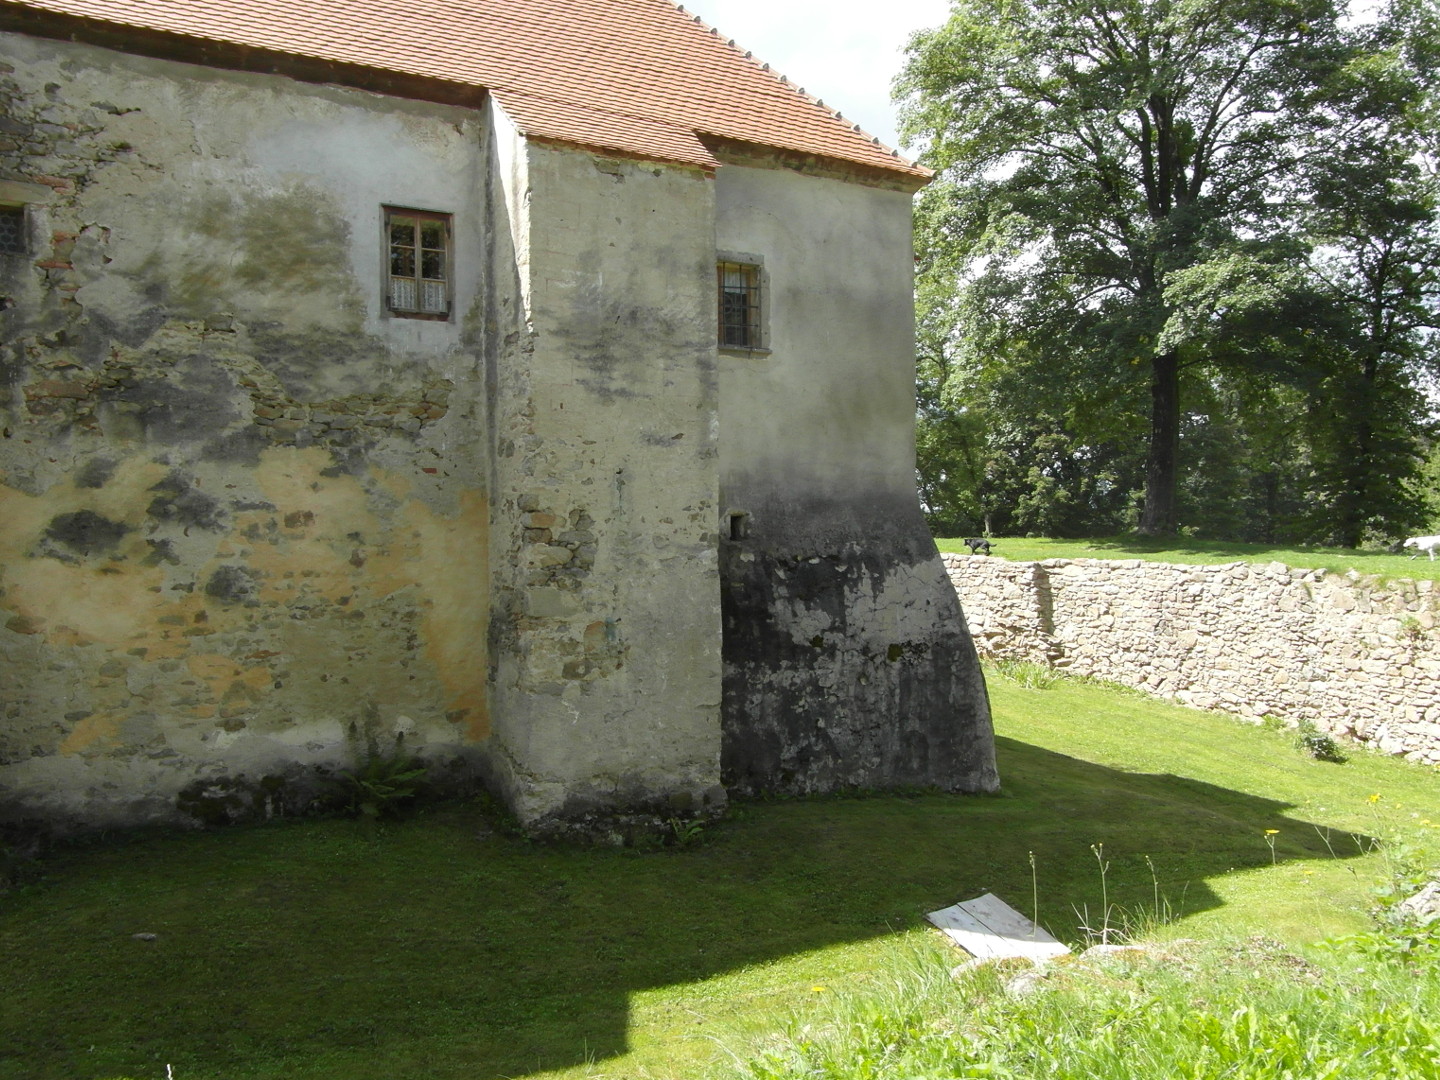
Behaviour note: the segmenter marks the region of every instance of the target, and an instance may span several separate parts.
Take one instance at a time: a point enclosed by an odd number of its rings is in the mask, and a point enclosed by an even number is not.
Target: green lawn
[[[1259,929],[1294,946],[1365,927],[1368,889],[1384,868],[1369,838],[1401,831],[1425,837],[1440,816],[1440,774],[1357,750],[1343,766],[1303,757],[1286,735],[1077,681],[1036,678],[1030,686],[991,675],[1004,793],[994,797],[913,796],[744,803],[693,846],[648,852],[546,848],[508,834],[479,804],[440,807],[372,832],[361,822],[328,819],[198,834],[127,837],[61,851],[28,868],[33,879],[1,896],[0,1078],[162,1078],[169,1063],[177,1080],[559,1077],[697,1077],[728,1046],[824,1006],[832,996],[882,985],[917,955],[944,954],[922,913],[990,890],[1029,912],[1034,857],[1040,921],[1067,941],[1080,938],[1078,911],[1100,915],[1102,883],[1092,845],[1103,844],[1109,900],[1136,914],[1153,907],[1157,892],[1179,915],[1161,934],[1227,938]]]
[[[1425,555],[1413,560],[1407,554],[1393,555],[1377,549],[1365,550],[1314,547],[1292,548],[1171,537],[1160,539],[1131,536],[1078,540],[1064,540],[1045,538],[993,538],[992,555],[1015,561],[1085,558],[1119,560],[1137,559],[1181,564],[1217,564],[1241,561],[1260,563],[1281,562],[1297,568],[1323,568],[1340,574],[1350,570],[1386,578],[1440,579],[1440,559],[1432,562]],[[942,552],[968,553],[960,538],[937,539],[937,545]]]

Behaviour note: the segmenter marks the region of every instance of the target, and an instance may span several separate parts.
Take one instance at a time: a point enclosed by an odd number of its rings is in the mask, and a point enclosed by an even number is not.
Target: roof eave
[[[5,0],[0,0],[0,31],[68,41],[149,57],[229,70],[288,77],[303,82],[338,85],[391,96],[470,108],[483,106],[488,90],[478,85],[397,72],[381,68],[256,47],[220,40],[42,10]]]
[[[872,164],[851,159],[703,134],[699,136],[707,148],[721,164],[786,169],[808,175],[857,182],[867,186],[906,191],[913,194],[928,184],[935,174],[930,170],[896,157],[894,166]]]
[[[528,133],[522,130],[520,134],[529,143],[565,150],[571,150],[609,159],[662,165],[667,167],[693,171],[708,177],[713,177],[716,170],[715,162],[705,162],[610,145],[597,141],[593,142],[541,134]]]

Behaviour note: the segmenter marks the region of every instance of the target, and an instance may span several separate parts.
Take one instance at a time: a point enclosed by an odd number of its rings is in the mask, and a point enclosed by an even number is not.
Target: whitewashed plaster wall
[[[496,587],[492,632],[496,707],[493,750],[497,781],[524,820],[571,820],[621,809],[682,816],[717,811],[726,799],[719,780],[720,630],[718,569],[713,183],[700,171],[608,159],[580,151],[527,144],[506,156],[524,164],[499,171],[523,181],[524,245],[517,253],[526,301],[521,355],[495,373],[497,529],[491,538]]]
[[[24,199],[30,250],[0,256],[0,820],[94,825],[224,821],[302,811],[334,796],[336,772],[400,739],[461,788],[486,777],[530,826],[631,811],[652,821],[714,812],[726,791],[815,791],[914,783],[981,791],[996,787],[988,704],[973,648],[913,493],[910,194],[807,172],[776,159],[701,172],[528,141],[478,88],[462,107],[4,33],[0,38],[0,200]],[[383,205],[447,212],[454,221],[454,316],[433,322],[389,317],[384,310]],[[715,255],[728,249],[762,254],[771,288],[768,357],[719,356],[716,341]],[[751,513],[750,537],[720,536],[732,507]]]
[[[5,711],[0,726],[0,807],[7,818],[116,823],[225,820],[304,808],[327,793],[294,778],[349,766],[371,741],[429,755],[439,775],[473,773],[489,731],[487,688],[489,440],[481,328],[498,281],[485,282],[489,135],[486,111],[413,102],[267,75],[236,73],[8,33],[0,37],[0,89],[6,120],[0,179],[26,195],[30,252],[0,256],[0,657]],[[382,204],[441,210],[455,215],[455,317],[446,323],[393,319],[383,315]]]

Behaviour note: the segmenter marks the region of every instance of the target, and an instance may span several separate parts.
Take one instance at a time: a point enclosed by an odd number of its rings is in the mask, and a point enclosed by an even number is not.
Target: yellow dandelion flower
[[[828,988],[822,985],[815,985],[810,988],[811,992],[818,993],[823,992]]]
[[[1378,793],[1374,793],[1367,797],[1367,802],[1373,805],[1380,801],[1381,795]]]

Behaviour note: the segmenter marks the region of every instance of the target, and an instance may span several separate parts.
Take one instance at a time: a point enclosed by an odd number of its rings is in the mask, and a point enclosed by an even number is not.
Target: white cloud
[[[881,4],[851,0],[681,0],[685,8],[790,79],[890,146],[896,146],[895,110],[890,102],[891,82],[903,65],[903,48],[914,31],[941,25],[949,15],[949,0],[890,0]]]

